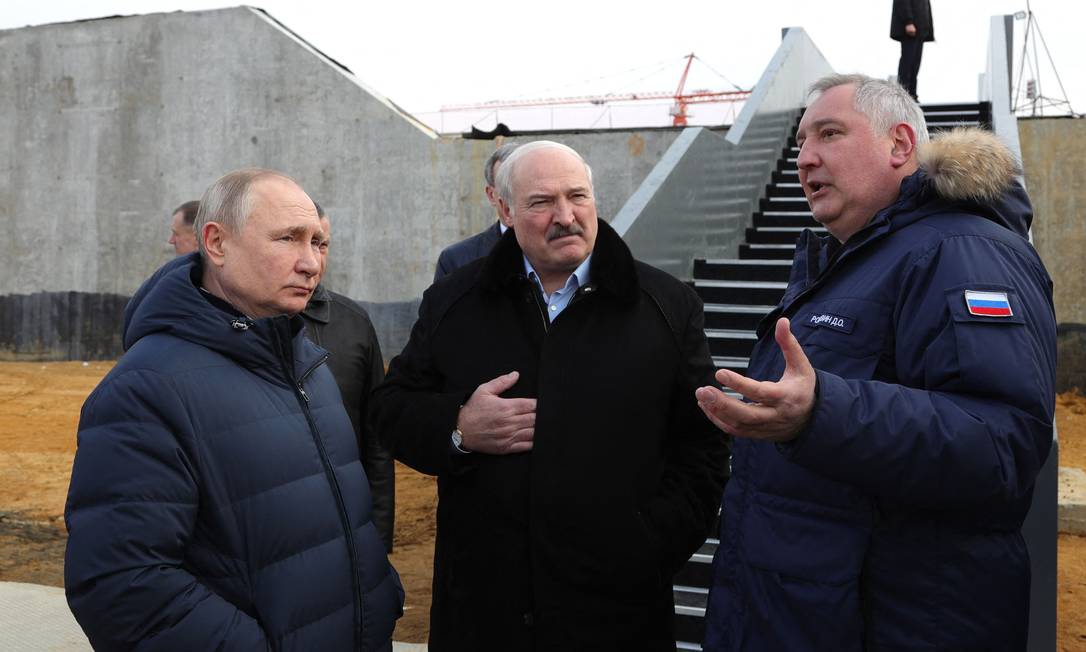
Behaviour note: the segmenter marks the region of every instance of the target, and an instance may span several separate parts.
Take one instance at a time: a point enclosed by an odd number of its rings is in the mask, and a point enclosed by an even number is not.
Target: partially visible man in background
[[[498,196],[495,186],[496,175],[501,164],[516,149],[517,145],[509,143],[498,147],[487,159],[484,166],[485,193],[488,201],[494,209],[496,220],[490,227],[479,233],[446,247],[439,256],[433,280],[437,281],[463,265],[488,255],[508,227],[503,221],[498,201]]]
[[[388,552],[392,550],[393,542],[395,497],[395,469],[392,455],[375,436],[366,418],[369,394],[384,378],[383,358],[375,330],[366,311],[352,299],[328,290],[322,282],[326,274],[331,236],[330,220],[319,203],[314,202],[324,236],[320,248],[320,270],[315,291],[301,315],[306,324],[306,333],[309,339],[330,353],[328,365],[336,381],[358,442],[362,464],[369,480],[373,506],[373,520]]]
[[[177,207],[172,215],[170,229],[171,233],[168,243],[174,247],[176,256],[180,256],[193,252],[198,250],[197,239],[193,226],[201,203],[197,200],[192,200],[184,203]]]

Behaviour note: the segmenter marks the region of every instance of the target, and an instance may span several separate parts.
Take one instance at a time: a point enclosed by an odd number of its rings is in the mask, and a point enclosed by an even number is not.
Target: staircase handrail
[[[701,127],[684,129],[658,163],[610,223],[623,236],[635,256],[687,281],[692,277],[693,259],[736,250],[772,172],[772,166],[787,142],[794,120],[803,106],[808,85],[833,70],[803,28],[787,28],[778,49],[755,86],[740,115],[724,137]]]

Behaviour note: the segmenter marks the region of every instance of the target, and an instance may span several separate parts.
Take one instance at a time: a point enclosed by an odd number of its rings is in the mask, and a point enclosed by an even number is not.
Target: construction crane
[[[583,104],[603,105],[618,102],[671,99],[675,102],[669,110],[673,126],[680,127],[687,126],[689,114],[686,107],[693,104],[739,102],[747,99],[750,95],[750,90],[721,91],[701,90],[685,92],[685,87],[692,63],[698,57],[693,53],[684,56],[686,63],[675,92],[662,91],[604,94],[512,100],[494,100],[481,103],[450,105],[443,105],[439,111],[446,112],[488,109],[519,108],[545,106]]]

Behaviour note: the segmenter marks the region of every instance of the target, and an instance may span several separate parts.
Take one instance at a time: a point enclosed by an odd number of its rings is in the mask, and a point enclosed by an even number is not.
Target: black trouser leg
[[[923,41],[916,38],[901,40],[901,54],[898,71],[898,82],[915,100],[917,97],[917,78],[922,56]]]

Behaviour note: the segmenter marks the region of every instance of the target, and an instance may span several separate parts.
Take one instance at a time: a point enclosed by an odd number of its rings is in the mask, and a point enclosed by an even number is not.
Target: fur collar
[[[613,228],[603,220],[599,220],[597,236],[590,268],[591,286],[625,301],[635,301],[639,293],[638,277],[634,259],[626,244]],[[482,287],[491,290],[509,290],[521,287],[526,280],[523,263],[523,254],[512,229],[506,232],[485,261],[481,273]]]
[[[993,133],[977,128],[959,128],[938,134],[927,143],[918,147],[918,163],[930,180],[936,193],[943,198],[952,201],[972,201],[982,203],[993,203],[1012,186],[1022,170],[1007,146]]]

